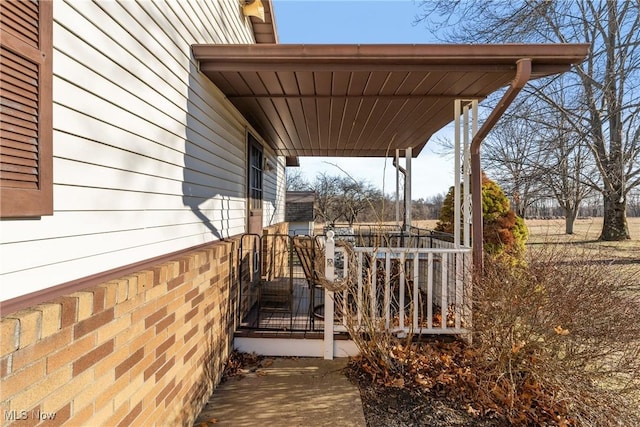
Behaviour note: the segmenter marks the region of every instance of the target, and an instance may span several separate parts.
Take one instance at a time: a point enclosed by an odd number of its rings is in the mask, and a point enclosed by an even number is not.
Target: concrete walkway
[[[262,367],[253,372],[249,372],[241,379],[233,378],[218,386],[193,426],[227,426],[366,426],[358,387],[350,382],[341,371],[347,365],[347,359],[343,358],[329,361],[315,358],[269,358],[262,361]]]

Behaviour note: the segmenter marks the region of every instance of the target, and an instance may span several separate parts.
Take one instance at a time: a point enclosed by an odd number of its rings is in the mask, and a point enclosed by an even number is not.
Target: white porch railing
[[[325,243],[325,273],[327,281],[344,280],[348,274],[347,289],[335,292],[325,289],[324,356],[329,359],[333,357],[333,337],[335,332],[342,332],[384,328],[399,335],[414,334],[466,334],[471,323],[470,295],[471,289],[471,278],[469,273],[471,258],[471,249],[467,247],[453,248],[453,244],[443,244],[444,248],[335,247],[333,233],[329,232]]]

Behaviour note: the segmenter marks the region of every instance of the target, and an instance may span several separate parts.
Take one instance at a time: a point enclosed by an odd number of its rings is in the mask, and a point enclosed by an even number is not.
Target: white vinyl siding
[[[249,21],[242,18],[236,0],[214,0],[118,2],[106,0],[96,2],[60,0],[54,3],[54,70],[53,93],[54,215],[36,220],[9,220],[0,222],[0,277],[3,300],[108,270],[244,232],[246,228],[246,122],[205,76],[198,72],[189,47],[195,43],[254,43]],[[272,171],[265,186],[265,199],[275,213],[269,223],[283,222],[283,183],[276,178],[284,174],[284,159],[269,154],[280,170]]]

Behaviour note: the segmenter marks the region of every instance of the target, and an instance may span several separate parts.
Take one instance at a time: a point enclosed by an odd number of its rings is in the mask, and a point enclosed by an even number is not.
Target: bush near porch
[[[527,228],[522,218],[518,217],[511,208],[509,200],[500,187],[483,173],[482,178],[483,239],[485,252],[492,254],[506,253],[518,258],[522,256],[528,236]],[[452,186],[445,197],[442,208],[440,217],[435,227],[436,231],[454,234],[454,187]],[[461,230],[463,229],[461,217]]]
[[[601,227],[602,218],[582,218],[577,221],[575,235],[565,236],[563,219],[526,221],[531,233],[527,247],[526,264],[514,265],[489,258],[485,278],[474,285],[474,342],[469,346],[459,342],[417,343],[387,335],[373,335],[378,342],[379,353],[365,352],[353,365],[357,375],[367,378],[376,388],[378,406],[384,405],[383,394],[388,393],[414,400],[401,406],[414,408],[412,419],[419,419],[418,411],[447,408],[443,416],[450,420],[440,425],[640,425],[640,295],[640,218],[628,218],[633,240],[622,242],[598,242],[597,238]],[[452,407],[458,408],[464,422],[451,424]],[[387,415],[395,420],[402,416],[393,407]],[[414,225],[425,228],[433,228],[433,221]]]

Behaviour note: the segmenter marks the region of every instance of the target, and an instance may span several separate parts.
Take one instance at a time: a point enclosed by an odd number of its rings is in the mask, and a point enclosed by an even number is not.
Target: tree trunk
[[[565,233],[569,235],[575,234],[574,233],[574,224],[578,214],[578,208],[572,209],[566,209],[565,207],[564,211],[565,217]]]
[[[604,219],[602,232],[599,240],[610,241],[618,241],[630,239],[630,235],[626,217],[626,199],[622,196],[621,191],[613,191],[604,194]]]

